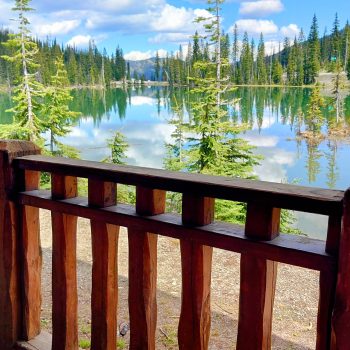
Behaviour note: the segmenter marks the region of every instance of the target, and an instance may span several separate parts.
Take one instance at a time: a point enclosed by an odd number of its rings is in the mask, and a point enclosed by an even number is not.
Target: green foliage
[[[312,91],[309,102],[307,107],[306,118],[306,124],[307,130],[311,132],[315,135],[321,133],[321,128],[324,121],[324,117],[321,109],[324,105],[324,100],[320,94],[320,89],[317,85]]]
[[[35,58],[38,52],[37,44],[31,38],[29,27],[29,21],[25,15],[32,10],[29,6],[30,0],[16,0],[14,10],[18,15],[17,19],[19,32],[16,34],[9,34],[9,39],[3,44],[11,53],[11,55],[3,55],[2,58],[17,67],[20,74],[13,96],[14,106],[8,111],[13,113],[14,124],[23,131],[16,135],[23,139],[35,141],[39,139],[43,128],[39,115],[41,106],[40,99],[43,95],[43,86],[37,79],[37,70],[39,66],[36,62]],[[9,130],[10,133],[7,137],[11,135],[13,130]]]
[[[55,60],[56,74],[51,77],[50,86],[45,89],[44,102],[42,109],[43,119],[42,123],[44,129],[50,132],[50,152],[54,155],[74,157],[75,159],[77,157],[77,153],[74,149],[59,142],[57,138],[64,136],[71,130],[71,128],[79,114],[79,113],[70,111],[68,104],[72,99],[68,87],[69,82],[62,55]]]
[[[111,156],[110,156],[103,161],[106,162],[116,164],[125,164],[124,160],[126,157],[126,152],[128,148],[129,147],[125,137],[121,132],[117,131],[116,131],[113,136],[112,138],[107,140],[107,144],[111,151]]]
[[[90,340],[82,339],[84,340],[79,340],[79,347],[83,349],[89,349],[91,346],[91,342]]]

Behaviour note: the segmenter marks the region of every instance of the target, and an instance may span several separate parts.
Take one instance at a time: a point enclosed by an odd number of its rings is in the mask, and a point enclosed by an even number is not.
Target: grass
[[[89,349],[91,347],[91,343],[90,340],[80,340],[79,343],[79,347],[83,349]]]

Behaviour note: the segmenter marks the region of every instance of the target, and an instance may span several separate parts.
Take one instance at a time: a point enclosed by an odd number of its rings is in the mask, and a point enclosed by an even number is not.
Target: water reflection
[[[341,137],[336,135],[314,142],[297,136],[308,126],[305,118],[311,90],[298,88],[253,88],[243,87],[236,90],[228,97],[238,99],[233,107],[227,109],[227,119],[239,123],[244,123],[249,127],[241,136],[257,148],[254,152],[265,157],[255,169],[256,174],[263,180],[278,182],[280,181],[297,182],[302,185],[344,189],[350,186],[349,137]],[[101,160],[107,157],[109,153],[105,142],[117,130],[121,131],[126,137],[130,147],[127,154],[129,164],[161,168],[167,153],[166,144],[177,144],[180,158],[182,148],[186,146],[181,125],[192,120],[191,105],[193,99],[198,97],[190,95],[186,89],[176,88],[172,89],[156,87],[148,88],[97,90],[83,89],[71,91],[74,98],[70,105],[71,109],[82,113],[79,123],[63,141],[80,149],[82,159]],[[322,110],[324,119],[322,130],[325,135],[335,120],[336,114],[330,97],[326,97],[326,107]],[[0,123],[10,123],[13,117],[4,111],[12,106],[9,95],[0,93]],[[344,123],[350,125],[350,95],[344,99]],[[308,232],[313,225],[304,218],[304,231]]]

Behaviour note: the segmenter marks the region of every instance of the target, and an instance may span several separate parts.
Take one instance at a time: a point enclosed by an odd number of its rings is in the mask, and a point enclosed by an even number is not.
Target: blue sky
[[[100,49],[105,47],[110,54],[118,44],[123,48],[127,59],[141,59],[153,56],[157,50],[164,56],[166,52],[176,51],[180,43],[185,46],[190,37],[198,27],[193,22],[194,18],[200,15],[205,15],[206,1],[197,0],[64,0],[33,0],[31,6],[37,10],[30,16],[33,33],[42,38],[57,38],[60,43],[85,47],[92,38]],[[225,31],[231,32],[233,26],[236,22],[241,32],[247,30],[251,36],[258,38],[260,31],[264,33],[267,49],[271,51],[277,48],[279,42],[286,36],[293,38],[302,27],[307,34],[314,12],[319,20],[320,32],[323,33],[325,27],[331,29],[335,12],[338,12],[341,25],[350,17],[350,0],[246,0],[227,0],[223,6],[223,24]],[[10,10],[14,2],[6,0],[0,0],[0,25],[13,28],[14,22],[9,20],[13,15]]]

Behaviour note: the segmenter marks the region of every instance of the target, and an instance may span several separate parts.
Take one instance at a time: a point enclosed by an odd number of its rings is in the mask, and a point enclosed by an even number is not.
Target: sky
[[[51,0],[31,0],[31,6],[37,10],[29,15],[32,33],[39,38],[51,40],[55,38],[60,43],[84,48],[88,46],[89,41],[93,40],[99,49],[105,48],[110,55],[118,45],[122,48],[126,58],[131,60],[144,59],[155,56],[155,52],[159,52],[160,56],[165,56],[167,52],[175,52],[181,43],[184,47],[185,52],[189,40],[196,30],[201,31],[201,26],[194,23],[194,19],[199,16],[207,16],[207,3],[203,0]],[[292,39],[297,35],[301,27],[308,34],[313,14],[317,15],[321,35],[326,27],[331,30],[335,13],[338,13],[341,26],[350,18],[350,0],[342,0],[227,0],[222,6],[223,28],[225,32],[232,33],[233,26],[237,23],[241,36],[245,30],[257,40],[261,32],[264,34],[267,52],[269,53],[276,49],[286,36]],[[15,30],[16,22],[10,20],[16,16],[11,11],[14,1],[0,0],[0,26]]]

